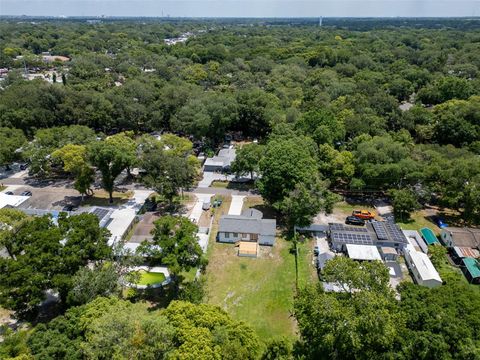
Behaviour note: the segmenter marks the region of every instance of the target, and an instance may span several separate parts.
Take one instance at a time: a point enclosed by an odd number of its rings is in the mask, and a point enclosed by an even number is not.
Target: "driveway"
[[[210,200],[213,195],[214,194],[196,194],[194,195],[198,198],[189,216],[189,219],[197,225],[199,221],[203,211],[202,207],[204,202],[206,201],[210,201]]]
[[[213,181],[217,180],[221,180],[223,181],[227,180],[229,181],[233,179],[235,175],[227,175],[219,173],[211,172],[205,172],[204,171],[202,180],[199,182],[198,187],[201,188],[207,188],[211,185]]]
[[[232,195],[231,199],[230,209],[229,207],[228,215],[241,215],[245,196],[241,195]]]

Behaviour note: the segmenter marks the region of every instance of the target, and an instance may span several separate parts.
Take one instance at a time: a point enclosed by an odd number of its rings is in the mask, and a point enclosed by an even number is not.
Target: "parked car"
[[[442,229],[448,227],[448,224],[444,222],[444,220],[442,218],[438,217],[436,219],[436,223],[438,227]]]
[[[22,196],[32,196],[32,192],[30,191],[25,191],[20,194]]]
[[[314,246],[314,255],[317,256],[319,255],[319,247],[318,246]]]
[[[345,222],[347,224],[353,225],[364,226],[366,221],[358,217],[354,216],[347,216]]]
[[[367,210],[355,210],[352,212],[352,216],[354,216],[358,218],[366,220],[370,220],[375,218],[375,214]]]
[[[211,205],[211,204],[209,200],[207,200],[203,202],[202,209],[205,210],[209,210]]]
[[[216,198],[213,202],[213,206],[214,208],[219,207],[221,206],[222,202],[222,201],[219,197],[217,200]]]
[[[4,193],[7,195],[13,195],[15,194],[11,191],[8,191]]]
[[[63,207],[63,211],[70,212],[75,210],[77,208],[74,205],[70,204],[67,205]]]

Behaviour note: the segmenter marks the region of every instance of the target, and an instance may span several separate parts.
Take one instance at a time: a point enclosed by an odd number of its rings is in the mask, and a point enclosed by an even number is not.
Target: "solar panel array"
[[[99,208],[95,208],[91,213],[97,216],[100,222],[106,215],[108,215],[109,211],[110,210]]]
[[[364,227],[360,227],[346,226],[344,224],[338,223],[330,223],[329,226],[330,230],[333,231],[344,231],[353,232],[366,233],[367,231],[368,230]]]
[[[384,222],[373,222],[372,224],[375,232],[379,240],[388,240],[388,237],[387,230],[384,226]]]
[[[333,241],[348,244],[371,245],[375,244],[373,240],[369,234],[351,233],[337,232],[333,232],[331,235]]]
[[[395,223],[389,222],[385,222],[385,227],[390,234],[391,238],[396,242],[404,243],[408,243],[408,241],[405,236],[404,234],[399,227]]]

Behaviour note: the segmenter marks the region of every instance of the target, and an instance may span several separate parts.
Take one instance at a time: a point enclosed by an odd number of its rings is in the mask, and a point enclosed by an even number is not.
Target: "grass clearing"
[[[214,180],[211,185],[211,187],[218,188],[223,188],[242,191],[247,191],[252,189],[256,187],[253,181],[245,182],[233,182],[221,180]]]
[[[423,228],[427,227],[433,230],[436,235],[440,234],[441,229],[426,216],[428,216],[425,210],[420,210],[412,213],[409,220],[403,221],[397,220],[397,224],[403,229],[410,230],[416,230],[418,231]]]
[[[277,238],[276,244],[272,247],[261,247],[261,254],[259,258],[245,258],[237,256],[237,248],[232,244],[211,243],[209,262],[207,269],[207,301],[224,309],[237,320],[244,321],[252,326],[263,340],[283,336],[293,339],[296,333],[296,324],[291,314],[295,289],[295,257],[290,251],[291,243],[281,238]],[[299,286],[304,286],[312,280],[311,258],[312,254],[310,241],[299,245]]]

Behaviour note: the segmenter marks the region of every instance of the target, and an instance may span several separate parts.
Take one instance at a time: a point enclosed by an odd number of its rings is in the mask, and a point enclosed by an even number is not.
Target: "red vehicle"
[[[352,212],[352,216],[354,216],[358,218],[366,220],[370,220],[375,218],[375,214],[367,210],[355,210]]]

